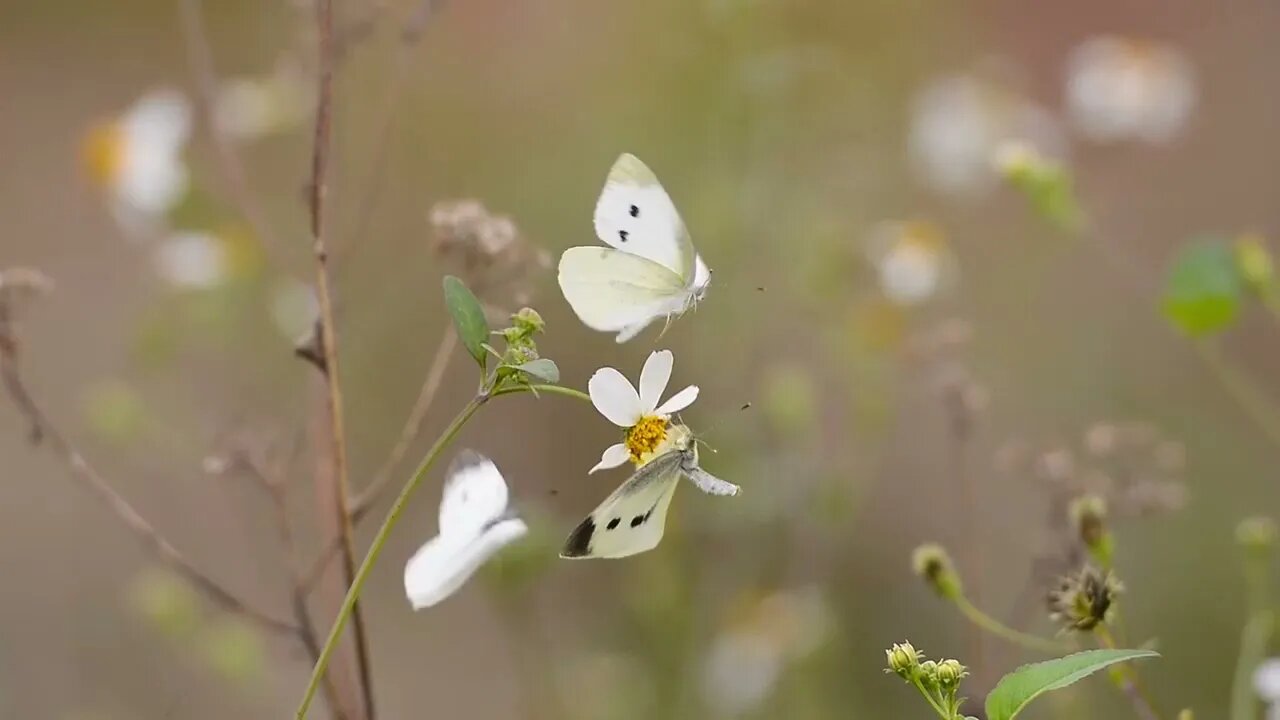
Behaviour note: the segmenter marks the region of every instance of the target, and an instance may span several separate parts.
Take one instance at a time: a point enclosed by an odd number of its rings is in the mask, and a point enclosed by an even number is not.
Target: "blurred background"
[[[1053,638],[1045,594],[1083,558],[1066,506],[1086,491],[1106,498],[1128,645],[1155,642],[1164,657],[1140,668],[1161,716],[1224,717],[1247,607],[1236,522],[1278,512],[1280,327],[1264,248],[1277,231],[1278,6],[1240,2],[931,3],[905,1],[659,0],[647,3],[341,0],[338,19],[329,217],[352,484],[389,474],[393,494],[474,386],[474,368],[459,349],[403,459],[384,469],[448,329],[439,278],[461,273],[499,315],[529,303],[547,320],[538,346],[574,388],[606,364],[634,379],[650,350],[674,350],[673,389],[698,383],[703,393],[683,418],[711,444],[702,466],[745,489],[732,501],[681,490],[659,548],[627,560],[571,563],[555,559],[561,540],[626,474],[585,474],[617,432],[589,406],[567,398],[515,396],[487,406],[458,441],[496,459],[533,531],[443,605],[414,614],[402,594],[402,562],[436,530],[439,471],[418,492],[363,594],[376,699],[381,718],[927,718],[928,708],[884,668],[884,649],[907,638],[933,658],[956,657],[971,668],[965,694],[980,699],[1004,672],[1041,656],[983,634],[911,572],[911,550],[928,541],[946,546],[974,604],[1012,627]],[[196,567],[273,617],[289,618],[291,587],[327,543],[323,384],[293,350],[316,314],[307,212],[316,67],[314,10],[308,2],[122,0],[108,4],[48,0],[0,9],[0,268],[38,268],[56,289],[21,308],[22,380],[90,464]],[[48,448],[31,445],[27,423],[7,396],[0,413],[0,717],[77,719],[283,717],[295,708],[311,666],[303,648],[219,607],[166,569]],[[596,243],[590,215],[608,168],[620,152],[635,152],[661,177],[715,276],[707,299],[659,338],[653,329],[623,347],[581,326],[559,293],[552,268],[565,247]],[[1134,717],[1127,699],[1100,676],[1044,701],[1028,717]],[[323,637],[337,605],[331,581],[309,598]],[[391,500],[383,494],[358,529],[362,552]],[[283,516],[296,552],[280,542]]]

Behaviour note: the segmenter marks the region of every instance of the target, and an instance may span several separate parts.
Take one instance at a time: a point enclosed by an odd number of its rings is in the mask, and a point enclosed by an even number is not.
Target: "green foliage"
[[[486,366],[487,354],[485,343],[490,332],[482,306],[476,297],[459,278],[450,275],[443,279],[443,289],[445,302],[459,337],[469,353],[482,369]]]
[[[1233,250],[1218,240],[1201,240],[1185,246],[1175,259],[1167,280],[1162,309],[1167,319],[1188,336],[1199,337],[1222,331],[1231,325],[1237,317],[1244,294],[1244,284]]]
[[[1002,678],[986,700],[985,707],[988,720],[1011,720],[1033,700],[1045,692],[1066,687],[1097,671],[1117,663],[1135,659],[1159,656],[1155,652],[1147,650],[1099,649],[1086,651],[1047,661],[1023,666]]]
[[[1007,180],[1024,195],[1034,211],[1044,220],[1059,230],[1066,232],[1076,232],[1083,227],[1084,215],[1076,198],[1071,177],[1067,169],[1059,163],[1043,157],[1029,147],[1014,146],[1005,149],[998,161]]]
[[[547,358],[540,358],[516,366],[516,369],[525,373],[533,379],[543,383],[555,383],[559,382],[560,374],[557,365],[551,360]]]

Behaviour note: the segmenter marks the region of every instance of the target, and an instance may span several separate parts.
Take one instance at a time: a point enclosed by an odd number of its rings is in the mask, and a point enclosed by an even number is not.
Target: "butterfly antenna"
[[[714,453],[718,451],[703,440],[703,437],[710,435],[720,428],[722,424],[727,418],[722,416],[716,423],[709,427],[707,431],[692,436],[695,442],[705,446]],[[752,403],[746,402],[739,408],[739,412],[744,411],[752,407]],[[681,417],[677,416],[680,424],[684,424]],[[689,431],[692,435],[692,430]]]

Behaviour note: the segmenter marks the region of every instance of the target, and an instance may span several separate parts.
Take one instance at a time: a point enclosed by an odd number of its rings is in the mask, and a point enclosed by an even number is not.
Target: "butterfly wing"
[[[527,525],[519,518],[509,517],[492,524],[473,535],[458,534],[437,536],[426,543],[412,557],[405,566],[404,581],[406,594],[413,608],[417,610],[437,604],[447,598],[465,583],[479,567],[503,547],[525,535],[527,531]]]
[[[639,469],[573,530],[561,552],[561,558],[622,558],[652,549],[660,542],[664,532],[666,515],[681,474],[681,454],[677,451],[671,451],[651,461]]]
[[[439,527],[441,535],[475,536],[485,527],[496,521],[506,512],[508,503],[508,489],[503,477],[492,461],[479,453],[464,449],[453,461],[447,473],[439,513]]]
[[[691,291],[676,274],[652,260],[615,249],[600,247],[574,247],[565,251],[560,260],[558,280],[563,294],[581,321],[592,329],[609,332],[630,331],[619,338],[622,343],[655,319],[683,311],[691,298]]]
[[[528,526],[508,510],[508,489],[503,477],[491,460],[473,451],[463,450],[454,460],[447,473],[439,514],[439,535],[423,545],[406,564],[404,578],[406,594],[415,610],[441,602],[455,591],[487,560],[501,548],[526,534]]]
[[[680,278],[684,287],[691,287],[694,281],[696,252],[686,227],[673,202],[652,171],[634,155],[624,153],[616,160],[609,173],[595,209],[594,224],[598,237],[613,247],[653,261],[670,270]]]

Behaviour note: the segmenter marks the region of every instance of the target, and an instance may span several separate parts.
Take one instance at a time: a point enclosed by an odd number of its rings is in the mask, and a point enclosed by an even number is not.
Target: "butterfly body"
[[[567,540],[561,554],[562,558],[622,558],[652,549],[660,542],[664,533],[666,516],[680,478],[687,478],[703,491],[715,495],[735,495],[740,491],[737,486],[715,477],[700,468],[696,445],[692,437],[681,427],[682,431],[669,450],[643,465],[575,528]]]

